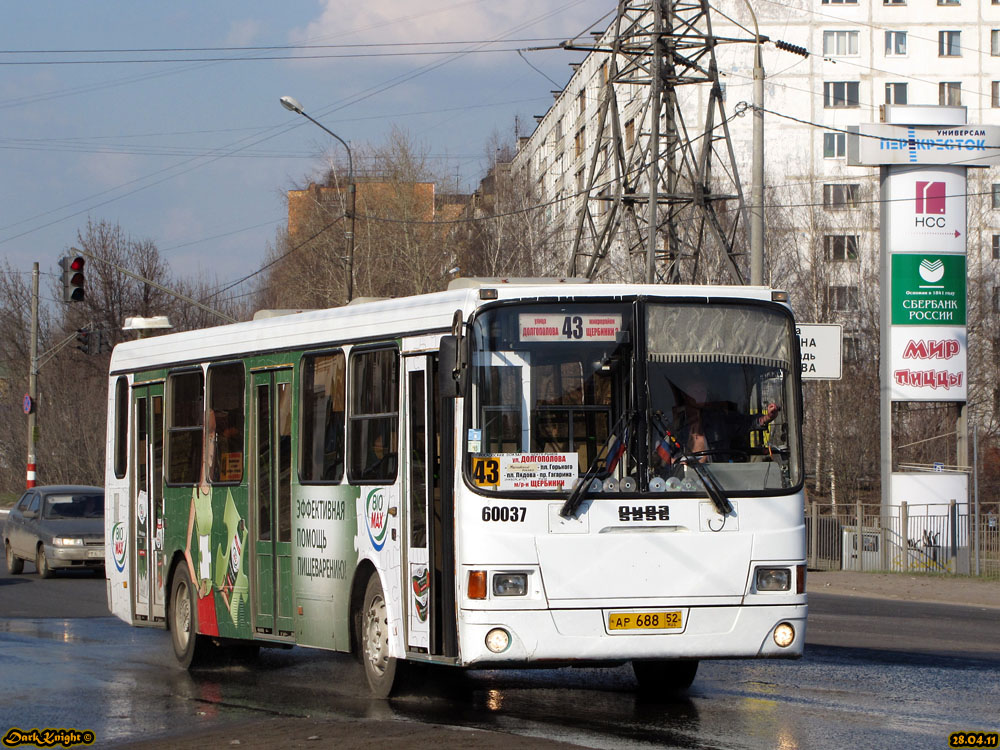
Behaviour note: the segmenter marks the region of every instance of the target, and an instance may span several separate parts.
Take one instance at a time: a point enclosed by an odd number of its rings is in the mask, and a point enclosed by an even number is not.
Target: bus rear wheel
[[[647,694],[666,695],[682,693],[688,689],[694,681],[699,665],[699,660],[637,660],[632,662],[632,666],[640,691]]]
[[[372,574],[366,588],[363,605],[360,615],[358,639],[365,674],[370,690],[376,697],[385,698],[391,695],[396,684],[398,663],[396,659],[390,656],[388,615],[384,595],[377,574]]]
[[[168,621],[174,653],[180,666],[185,669],[193,668],[203,661],[210,644],[204,636],[198,635],[197,606],[197,593],[185,565],[181,564],[176,570],[171,591]]]

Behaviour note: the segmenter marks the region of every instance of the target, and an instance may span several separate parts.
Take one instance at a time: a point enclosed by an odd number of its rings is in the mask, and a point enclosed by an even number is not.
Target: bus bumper
[[[635,659],[667,659],[800,658],[804,651],[807,604],[786,605],[623,608],[524,610],[462,610],[460,620],[461,663],[465,665],[487,667],[504,663],[524,664],[536,662],[568,663],[625,661]],[[609,626],[611,616],[621,613],[637,614],[665,610],[682,613],[682,627],[676,630],[613,630]],[[509,645],[499,653],[487,647],[488,637],[496,628],[506,631]],[[506,639],[494,633],[489,640],[495,647]],[[777,640],[790,637],[788,645],[778,645]]]

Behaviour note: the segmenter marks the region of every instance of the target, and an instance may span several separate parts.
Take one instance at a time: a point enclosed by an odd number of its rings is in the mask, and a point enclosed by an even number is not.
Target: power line
[[[181,57],[159,58],[109,59],[90,60],[84,59],[62,60],[0,61],[0,66],[20,66],[105,65],[187,63],[216,63],[261,62],[289,60],[316,60],[339,59],[381,58],[431,56],[455,54],[449,50],[436,51],[402,51],[305,55],[259,55],[251,57]],[[463,54],[485,54],[515,52],[520,52],[523,48],[514,47],[497,49],[476,49],[464,51]]]
[[[119,54],[185,52],[294,50],[301,49],[337,49],[395,47],[411,47],[494,43],[497,40],[481,39],[479,40],[451,40],[427,42],[361,43],[337,44],[302,44],[280,45],[240,46],[170,47],[130,48],[88,48],[0,50],[0,55],[9,54]],[[557,42],[561,39],[557,37],[541,37],[537,38],[510,39],[505,41],[520,43],[537,42]]]

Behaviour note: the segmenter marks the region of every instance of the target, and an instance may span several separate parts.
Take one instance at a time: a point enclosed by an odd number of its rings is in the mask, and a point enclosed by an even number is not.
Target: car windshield
[[[793,359],[794,329],[791,316],[781,308],[757,304],[644,301],[615,303],[579,301],[562,304],[521,304],[492,308],[479,314],[471,325],[469,412],[465,462],[469,478],[480,490],[567,493],[583,475],[589,493],[706,493],[705,474],[724,493],[789,491],[801,481],[801,453],[797,442],[798,398]]]
[[[51,495],[46,497],[43,514],[44,519],[68,519],[103,518],[104,501],[103,494],[76,494],[74,495]]]

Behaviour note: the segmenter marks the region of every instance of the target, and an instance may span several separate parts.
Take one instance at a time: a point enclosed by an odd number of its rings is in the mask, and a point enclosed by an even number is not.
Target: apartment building
[[[806,59],[765,44],[765,201],[770,243],[778,232],[792,233],[782,243],[797,248],[799,262],[828,264],[831,280],[816,315],[839,315],[849,321],[862,302],[865,280],[878,270],[877,169],[847,166],[847,128],[863,122],[878,122],[883,104],[959,105],[967,108],[969,123],[1000,124],[1000,0],[749,0],[762,35],[804,47],[811,53]],[[608,55],[594,52],[573,68],[573,73],[531,135],[522,139],[512,167],[530,172],[544,201],[553,201],[553,220],[561,222],[569,247],[596,139],[599,105],[608,77]],[[716,51],[740,174],[748,195],[750,174],[753,44],[721,44]],[[1000,267],[1000,169],[969,170],[969,270],[988,274]],[[647,86],[616,86],[624,147],[649,134],[650,122],[639,121],[640,103],[647,95]],[[755,21],[745,0],[718,0],[712,22],[716,36],[751,38]],[[708,98],[703,86],[679,88],[681,104],[696,129]],[[607,178],[608,154],[599,155],[599,183]],[[991,306],[1000,312],[1000,281],[993,284]],[[611,45],[611,29],[599,40],[602,47]]]

